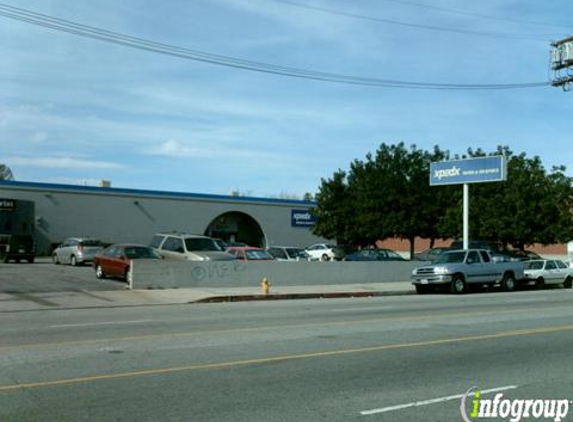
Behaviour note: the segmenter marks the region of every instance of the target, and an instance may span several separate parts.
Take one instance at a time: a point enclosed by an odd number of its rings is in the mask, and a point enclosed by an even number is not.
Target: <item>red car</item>
[[[247,246],[245,247],[229,247],[225,251],[235,256],[236,260],[251,261],[261,261],[274,260],[274,257],[265,249],[254,247]]]
[[[93,261],[93,268],[98,279],[103,279],[109,276],[123,278],[130,284],[132,275],[130,265],[130,260],[145,259],[162,259],[162,256],[157,253],[153,248],[147,246],[134,244],[114,244],[95,255]]]

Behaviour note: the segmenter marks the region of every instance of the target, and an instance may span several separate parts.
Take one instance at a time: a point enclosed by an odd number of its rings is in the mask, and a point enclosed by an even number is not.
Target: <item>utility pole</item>
[[[561,87],[565,91],[570,91],[573,85],[573,36],[559,41],[556,41],[551,44],[551,67],[554,73],[554,77],[551,84],[556,87]]]

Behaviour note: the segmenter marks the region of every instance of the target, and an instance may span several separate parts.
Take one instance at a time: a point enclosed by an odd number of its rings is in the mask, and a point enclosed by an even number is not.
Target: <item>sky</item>
[[[498,145],[508,145],[512,151],[540,157],[548,170],[555,165],[567,165],[567,174],[573,176],[572,132],[573,94],[551,86],[504,90],[438,90],[393,88],[334,83],[245,70],[149,52],[74,35],[0,16],[0,162],[11,168],[16,180],[96,186],[103,179],[112,181],[112,187],[218,194],[235,192],[259,197],[295,197],[316,192],[322,180],[384,144],[403,143],[430,150],[436,145],[457,155],[471,148],[494,152]],[[368,78],[442,84],[507,84],[549,81],[552,75],[549,68],[550,42],[573,35],[571,0],[487,0],[476,2],[457,0],[207,0],[120,1],[7,0],[6,4],[70,21],[178,47],[272,65]]]

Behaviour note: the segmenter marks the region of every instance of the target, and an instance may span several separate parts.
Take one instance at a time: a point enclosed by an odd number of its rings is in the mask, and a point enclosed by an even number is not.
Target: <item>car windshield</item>
[[[360,256],[369,256],[378,254],[379,253],[374,250],[370,249],[364,249],[356,253]]]
[[[402,256],[397,253],[393,251],[387,250],[389,251],[386,251],[388,257],[394,259],[402,259]]]
[[[100,247],[103,245],[101,241],[92,239],[88,240],[85,240],[81,241],[81,244],[86,247]]]
[[[538,270],[543,269],[544,261],[530,261],[525,263],[525,269],[536,270]]]
[[[130,259],[159,259],[161,258],[159,254],[155,252],[152,248],[146,247],[125,247],[125,256]]]
[[[275,259],[265,250],[260,249],[262,250],[247,250],[246,252],[246,256],[248,260],[264,260]]]
[[[186,238],[185,241],[186,249],[189,251],[221,251],[221,249],[212,239],[208,238]]]
[[[436,259],[435,263],[462,263],[464,260],[466,253],[466,252],[461,251],[459,252],[449,252],[440,254],[440,256]]]
[[[286,252],[290,258],[305,258],[309,255],[303,249],[295,248],[288,248],[287,247]]]

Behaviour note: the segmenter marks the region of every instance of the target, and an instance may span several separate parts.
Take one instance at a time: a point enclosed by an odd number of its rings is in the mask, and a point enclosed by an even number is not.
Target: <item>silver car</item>
[[[93,260],[95,254],[104,247],[104,244],[99,240],[91,238],[74,237],[67,239],[53,251],[52,256],[53,262],[56,264],[69,264],[73,266],[79,265]]]
[[[235,256],[221,250],[220,246],[211,238],[206,236],[194,235],[182,233],[159,233],[154,236],[150,244],[159,254],[168,259],[199,261],[226,261],[235,260]]]
[[[307,252],[302,248],[283,246],[274,246],[269,248],[268,247],[268,252],[278,261],[310,261],[311,259]]]
[[[573,280],[573,270],[566,265],[562,260],[548,260],[542,259],[540,260],[532,260],[525,263],[524,278],[523,282],[535,282],[535,285],[541,288],[546,285],[553,284],[561,284],[566,288],[572,288]]]

